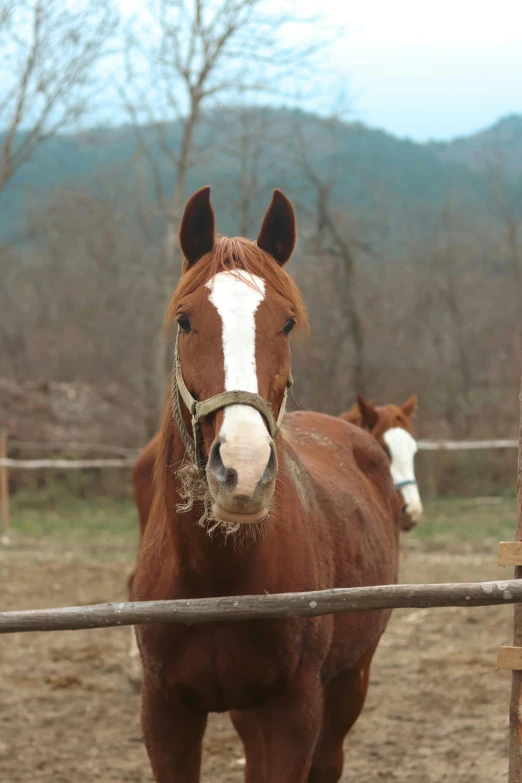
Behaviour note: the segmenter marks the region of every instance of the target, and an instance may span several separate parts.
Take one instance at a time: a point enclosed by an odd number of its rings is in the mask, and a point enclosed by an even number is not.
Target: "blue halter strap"
[[[395,484],[394,483],[395,489],[399,490],[406,486],[411,485],[417,486],[417,481],[414,479],[408,479],[410,480],[405,480],[401,482]]]

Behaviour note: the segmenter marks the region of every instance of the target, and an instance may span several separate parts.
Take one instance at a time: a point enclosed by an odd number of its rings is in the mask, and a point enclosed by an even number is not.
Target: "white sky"
[[[421,140],[432,138],[442,139],[471,133],[494,123],[500,116],[515,112],[522,113],[522,0],[429,0],[293,0],[266,0],[274,3],[278,10],[295,8],[299,14],[324,14],[329,25],[344,30],[342,38],[321,55],[328,70],[338,72],[348,87],[352,117],[399,135]],[[307,109],[328,110],[328,90],[318,83],[317,98],[307,102]],[[128,9],[138,0],[120,0],[121,5]],[[335,87],[331,87],[333,101]]]
[[[332,66],[336,66],[348,82],[354,116],[371,125],[384,128],[396,134],[422,140],[429,138],[446,138],[470,133],[491,124],[502,115],[522,111],[522,0],[438,0],[434,2],[423,0],[321,0],[320,7],[331,22],[344,28],[343,37],[328,54]],[[300,0],[298,8],[312,11],[317,8],[317,1]]]

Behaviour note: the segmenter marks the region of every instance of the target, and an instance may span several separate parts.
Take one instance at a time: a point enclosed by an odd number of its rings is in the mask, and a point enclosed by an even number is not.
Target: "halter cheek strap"
[[[287,382],[277,420],[274,417],[270,404],[258,394],[240,390],[226,391],[199,402],[191,395],[184,381],[179,359],[179,339],[180,329],[178,328],[175,350],[172,380],[172,403],[174,419],[182,436],[186,449],[190,440],[179,406],[179,396],[183,401],[192,416],[192,436],[193,440],[188,451],[192,452],[201,471],[204,471],[204,460],[202,448],[202,439],[200,427],[200,420],[226,407],[237,404],[250,406],[257,410],[265,419],[270,435],[274,441],[278,436],[285,412],[288,390],[293,385],[291,374]]]

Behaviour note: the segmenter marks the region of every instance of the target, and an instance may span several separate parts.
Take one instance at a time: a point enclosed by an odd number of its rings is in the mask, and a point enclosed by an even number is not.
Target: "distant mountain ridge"
[[[448,142],[437,142],[429,145],[440,159],[447,162],[460,163],[474,169],[479,169],[483,166],[485,161],[494,159],[500,155],[507,169],[510,174],[522,174],[522,114],[511,114],[501,118],[492,126],[466,137],[460,137]]]
[[[375,241],[385,244],[392,255],[398,252],[413,229],[427,229],[438,216],[449,193],[457,194],[465,212],[491,219],[487,177],[482,169],[482,161],[499,147],[502,151],[510,176],[522,175],[522,115],[514,114],[501,119],[490,128],[470,136],[449,141],[423,144],[398,138],[381,130],[371,129],[360,123],[338,123],[335,130],[335,150],[327,121],[315,115],[288,109],[257,108],[251,110],[253,122],[262,115],[267,129],[260,144],[261,186],[253,207],[254,217],[261,219],[272,187],[283,187],[304,213],[314,206],[314,196],[293,156],[296,122],[301,124],[310,140],[309,159],[317,172],[326,172],[335,167],[337,175],[332,194],[334,203],[356,216],[378,225]],[[17,233],[23,224],[28,206],[35,201],[43,205],[54,190],[70,185],[96,191],[104,187],[103,181],[121,179],[125,189],[133,188],[133,166],[140,158],[135,130],[127,125],[115,128],[97,128],[81,134],[56,136],[40,147],[32,159],[21,169],[0,198],[0,236],[7,237]],[[211,184],[221,229],[229,233],[238,233],[237,215],[234,206],[234,182],[238,175],[238,161],[234,149],[210,155],[204,154],[217,139],[223,148],[233,137],[237,124],[234,110],[223,110],[208,116],[198,132],[197,143],[202,153],[189,175],[187,186],[189,192],[204,184]],[[161,164],[162,150],[153,127],[143,127],[142,132],[160,165],[160,176],[167,195],[172,186],[169,166]],[[175,150],[179,142],[179,128],[175,123],[163,127],[164,142]],[[284,153],[276,152],[275,135],[287,145]],[[153,200],[153,184],[149,182],[145,187]]]

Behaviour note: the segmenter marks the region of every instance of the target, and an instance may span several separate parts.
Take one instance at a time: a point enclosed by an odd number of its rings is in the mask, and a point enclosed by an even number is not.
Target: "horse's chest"
[[[297,667],[299,659],[299,644],[292,640],[292,633],[262,635],[262,631],[251,624],[244,628],[227,624],[226,626],[199,627],[164,636],[158,645],[158,640],[148,645],[145,654],[145,664],[159,686],[168,693],[169,697],[180,701],[187,707],[199,707],[206,711],[219,712],[233,709],[252,708],[272,699],[278,695]]]

